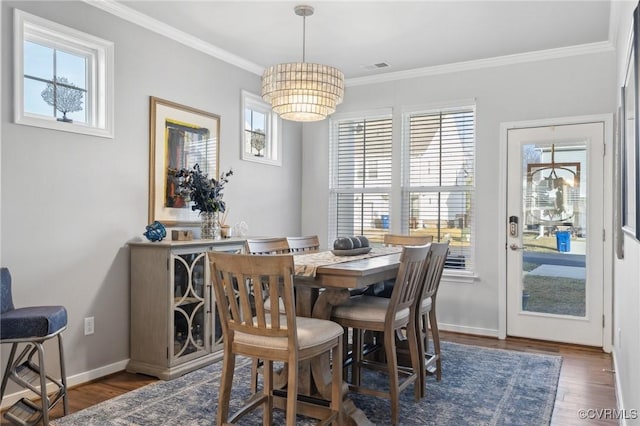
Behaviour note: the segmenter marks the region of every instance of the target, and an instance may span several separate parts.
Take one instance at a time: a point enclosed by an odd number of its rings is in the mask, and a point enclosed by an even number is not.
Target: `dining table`
[[[294,282],[296,293],[296,305],[297,315],[325,319],[330,319],[333,307],[346,302],[355,290],[364,290],[369,286],[396,277],[399,267],[402,248],[394,247],[373,247],[368,253],[362,253],[351,256],[337,255],[330,251],[299,254],[294,256],[295,271]],[[310,394],[316,393],[328,400],[331,395],[331,361],[328,354],[317,357],[302,367],[300,372],[301,380],[299,387],[299,392]],[[349,425],[369,425],[373,424],[359,408],[349,398],[345,398],[343,404],[343,421]],[[349,388],[345,385],[345,391]]]

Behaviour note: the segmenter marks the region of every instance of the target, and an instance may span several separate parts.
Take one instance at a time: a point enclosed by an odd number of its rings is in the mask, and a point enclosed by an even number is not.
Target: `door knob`
[[[512,250],[515,251],[519,250],[523,250],[525,248],[523,247],[517,246],[516,244],[512,244],[508,247]]]

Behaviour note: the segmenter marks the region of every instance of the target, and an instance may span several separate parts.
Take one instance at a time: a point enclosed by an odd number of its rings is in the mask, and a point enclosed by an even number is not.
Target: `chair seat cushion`
[[[421,313],[427,313],[431,310],[432,304],[432,298],[430,297],[428,297],[424,299],[421,304]]]
[[[44,337],[57,332],[64,328],[67,324],[67,310],[62,306],[37,306],[20,308],[8,311],[0,315],[0,339],[15,339]]]
[[[332,318],[339,322],[340,319],[354,320],[371,322],[384,323],[387,310],[390,299],[374,296],[368,296],[365,295],[352,297],[345,303],[334,307],[332,314]],[[395,317],[396,321],[402,320],[408,317],[410,312],[408,307],[397,312]]]
[[[300,350],[320,345],[330,341],[338,337],[344,333],[343,328],[339,325],[332,321],[313,318],[301,317],[296,317],[298,345]],[[238,343],[271,349],[287,349],[289,340],[285,337],[270,337],[260,336],[236,331],[234,340]],[[286,325],[286,317],[281,315],[281,322]]]

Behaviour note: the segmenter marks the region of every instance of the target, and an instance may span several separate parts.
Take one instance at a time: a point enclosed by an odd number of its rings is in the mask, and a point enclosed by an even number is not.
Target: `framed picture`
[[[621,170],[621,219],[623,231],[637,239],[637,215],[638,211],[637,176],[638,117],[637,70],[637,9],[634,13],[633,27],[624,84],[622,92],[622,122],[621,131],[622,135],[621,154],[622,159]]]
[[[190,206],[181,193],[179,186],[181,178],[175,176],[177,169],[191,169],[197,163],[203,171],[211,177],[218,177],[220,117],[214,114],[154,97],[150,97],[150,111],[149,222],[158,221],[166,225],[195,225],[201,223],[197,211],[192,211]]]

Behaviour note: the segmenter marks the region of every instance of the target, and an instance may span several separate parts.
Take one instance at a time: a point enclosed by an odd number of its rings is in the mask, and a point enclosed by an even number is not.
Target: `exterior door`
[[[596,346],[603,345],[603,186],[604,122],[509,129],[507,135],[508,167],[507,223],[507,335]]]

